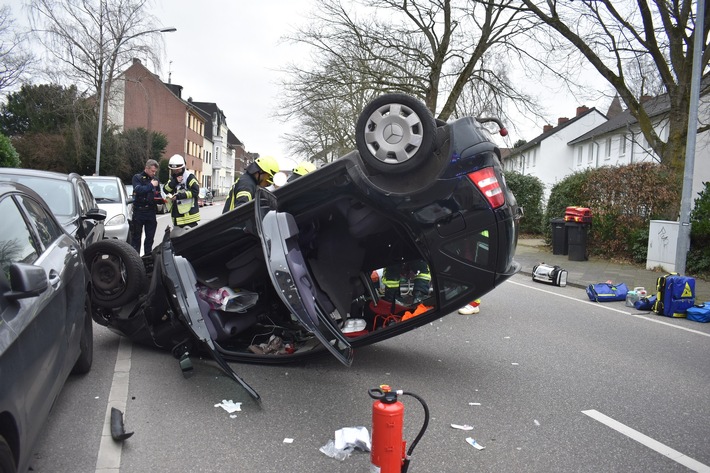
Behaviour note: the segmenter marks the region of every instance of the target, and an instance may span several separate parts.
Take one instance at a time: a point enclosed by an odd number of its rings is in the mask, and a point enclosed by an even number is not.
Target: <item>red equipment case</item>
[[[592,213],[590,209],[583,207],[577,207],[571,206],[566,208],[564,218],[564,222],[590,223],[592,222]]]

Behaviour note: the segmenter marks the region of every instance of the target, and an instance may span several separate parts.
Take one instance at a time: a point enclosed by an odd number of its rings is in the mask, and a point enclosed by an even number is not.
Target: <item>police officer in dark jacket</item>
[[[159,182],[155,177],[157,173],[159,165],[156,160],[148,159],[144,171],[133,176],[132,182],[134,198],[133,207],[133,222],[132,245],[140,255],[140,246],[143,230],[145,227],[144,251],[144,255],[148,255],[152,252],[154,237],[156,231],[157,223],[156,215],[157,211],[155,198],[157,193],[159,196]]]

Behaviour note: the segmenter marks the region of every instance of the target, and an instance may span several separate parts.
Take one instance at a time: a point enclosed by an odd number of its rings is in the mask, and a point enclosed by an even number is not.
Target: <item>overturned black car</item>
[[[353,349],[390,338],[442,317],[490,291],[520,269],[513,257],[517,245],[519,209],[503,178],[499,151],[480,122],[491,120],[468,117],[445,123],[436,120],[421,102],[405,94],[388,94],[377,98],[363,110],[356,127],[357,150],[272,192],[260,188],[254,200],[178,236],[168,233],[150,257],[142,259],[123,242],[108,242],[92,264],[94,321],[136,341],[172,351],[186,373],[191,369],[190,354],[208,351],[227,374],[243,385],[254,399],[260,398],[224,361],[284,363],[329,351],[345,365],[352,363]],[[380,268],[400,267],[402,282],[397,298],[384,300],[375,276]],[[429,268],[430,291],[415,300],[410,292],[413,267]]]

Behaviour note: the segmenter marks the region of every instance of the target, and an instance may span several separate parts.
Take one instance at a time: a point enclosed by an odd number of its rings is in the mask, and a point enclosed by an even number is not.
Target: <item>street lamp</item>
[[[100,100],[99,111],[98,130],[96,156],[95,175],[98,176],[100,167],[100,159],[102,136],[105,89],[105,75],[106,68],[104,67],[102,71],[101,81]],[[119,40],[109,56],[109,59],[115,55],[122,44],[129,40],[143,35],[155,33],[164,33],[177,31],[177,29],[173,27],[168,28],[147,30],[147,31],[140,32]]]

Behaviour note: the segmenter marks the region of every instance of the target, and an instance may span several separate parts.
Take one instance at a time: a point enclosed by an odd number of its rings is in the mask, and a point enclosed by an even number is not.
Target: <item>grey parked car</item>
[[[106,211],[99,208],[85,180],[77,173],[63,174],[54,172],[16,168],[0,168],[0,181],[10,181],[20,183],[36,191],[47,204],[52,212],[60,223],[70,235],[77,239],[83,249],[105,238],[104,221],[106,217]]]
[[[0,181],[0,218],[4,224],[0,236],[0,384],[0,472],[26,471],[30,468],[34,446],[52,406],[70,373],[82,374],[90,371],[93,354],[93,333],[88,294],[89,279],[80,244],[64,230],[47,205],[36,192],[20,184]]]

